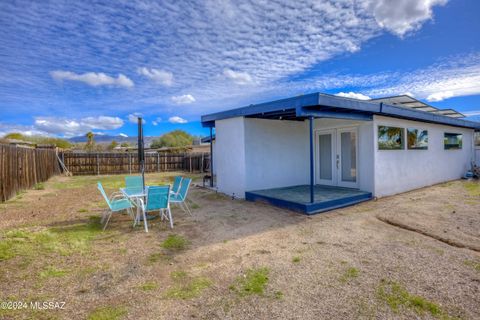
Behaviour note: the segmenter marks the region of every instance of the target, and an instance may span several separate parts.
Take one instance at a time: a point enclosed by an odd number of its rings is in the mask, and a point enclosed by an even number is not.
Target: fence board
[[[21,191],[32,187],[36,184],[45,181],[55,174],[59,174],[61,171],[56,155],[56,150],[52,149],[36,149],[20,147],[8,145],[0,145],[0,202],[3,202],[14,196]]]
[[[0,202],[3,202],[16,195],[19,191],[31,188],[37,183],[46,181],[52,176],[62,172],[54,149],[36,149],[5,145],[0,145]],[[66,152],[60,155],[67,169],[74,175],[121,174],[138,173],[139,169],[137,153],[84,153]],[[185,171],[190,172],[205,172],[209,170],[210,153],[146,153],[145,158],[145,172]]]
[[[65,152],[63,156],[65,166],[73,175],[120,174],[126,174],[139,172],[139,165],[136,153],[83,153]],[[145,156],[145,172],[185,171],[190,172],[204,172],[208,170],[209,153],[147,153]]]

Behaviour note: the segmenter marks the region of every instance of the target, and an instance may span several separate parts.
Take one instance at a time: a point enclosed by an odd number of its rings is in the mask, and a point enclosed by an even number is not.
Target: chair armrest
[[[127,198],[122,194],[115,194],[111,196],[110,200],[111,202],[118,199],[129,199]]]
[[[110,196],[110,201],[111,201],[115,198],[119,196],[120,196],[124,197],[123,193],[119,191],[115,191],[117,192],[113,192]]]

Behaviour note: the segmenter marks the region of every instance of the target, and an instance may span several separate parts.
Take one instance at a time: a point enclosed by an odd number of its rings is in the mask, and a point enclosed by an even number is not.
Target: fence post
[[[165,168],[164,170],[166,173],[167,169],[167,152],[164,153],[165,159],[164,158]]]
[[[131,173],[132,169],[131,171],[132,166],[131,161],[131,153],[128,153],[129,157],[129,174],[131,174]]]
[[[96,157],[97,169],[97,175],[99,175],[100,168],[99,167],[99,153],[96,153]]]
[[[158,152],[157,153],[157,172],[160,172],[160,156]]]
[[[204,171],[204,152],[202,152],[201,157],[201,167],[199,168],[201,173],[205,172]]]
[[[190,172],[192,172],[192,154],[189,154],[189,158]]]

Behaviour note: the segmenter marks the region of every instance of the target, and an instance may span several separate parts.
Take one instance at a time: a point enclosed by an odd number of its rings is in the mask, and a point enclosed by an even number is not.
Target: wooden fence
[[[16,195],[19,191],[27,189],[32,187],[36,184],[45,181],[55,174],[59,174],[61,171],[56,155],[56,149],[37,149],[13,146],[9,145],[0,145],[0,202],[3,202]]]
[[[66,152],[61,155],[63,161],[67,169],[74,175],[94,175],[139,173],[139,167],[138,158],[136,153],[72,153]],[[209,170],[210,153],[159,153],[149,153],[145,154],[145,172],[185,171],[188,172],[205,172]]]

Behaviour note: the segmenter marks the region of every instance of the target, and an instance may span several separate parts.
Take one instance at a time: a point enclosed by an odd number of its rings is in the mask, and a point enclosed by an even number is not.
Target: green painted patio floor
[[[281,207],[309,214],[314,214],[352,205],[372,199],[372,193],[354,189],[341,187],[318,185],[314,186],[314,203],[310,202],[310,189],[309,185],[300,185],[296,186],[268,189],[245,192],[245,198],[249,201],[260,201],[269,203],[275,206]]]
[[[296,186],[279,188],[251,191],[253,193],[267,197],[279,199],[299,203],[310,203],[310,186],[306,185],[302,185],[300,186]],[[335,200],[347,197],[366,195],[370,193],[361,190],[341,187],[319,185],[315,185],[314,190],[315,202],[319,202]]]

